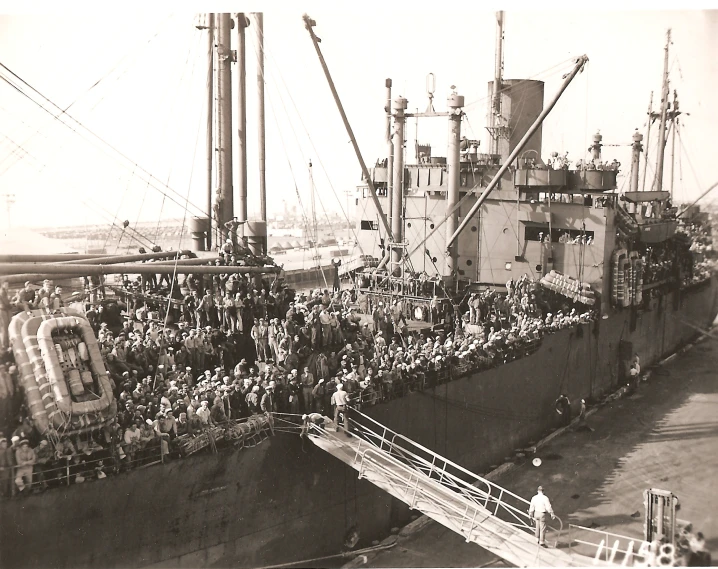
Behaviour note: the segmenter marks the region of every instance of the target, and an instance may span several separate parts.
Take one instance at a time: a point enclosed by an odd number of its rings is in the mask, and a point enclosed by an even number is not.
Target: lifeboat
[[[110,382],[92,329],[86,318],[68,308],[63,308],[51,315],[42,309],[18,314],[12,320],[9,329],[13,349],[28,407],[38,429],[42,433],[52,429],[69,435],[102,427],[116,415],[116,403]]]

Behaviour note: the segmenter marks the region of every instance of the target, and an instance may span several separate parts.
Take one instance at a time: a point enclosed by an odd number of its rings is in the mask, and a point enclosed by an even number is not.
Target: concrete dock
[[[691,348],[652,370],[635,394],[603,404],[587,419],[594,432],[569,429],[540,448],[534,455],[542,459],[542,464],[535,468],[530,460],[509,470],[494,481],[529,500],[534,493],[540,483],[566,527],[570,523],[640,539],[643,535],[643,491],[649,487],[672,491],[681,500],[677,518],[692,521],[695,531],[702,531],[715,561],[718,550],[718,396],[718,341],[711,337],[705,337]],[[416,531],[402,530],[394,548],[352,561],[353,567],[470,567],[505,566],[501,560],[433,521],[423,524],[419,519]]]

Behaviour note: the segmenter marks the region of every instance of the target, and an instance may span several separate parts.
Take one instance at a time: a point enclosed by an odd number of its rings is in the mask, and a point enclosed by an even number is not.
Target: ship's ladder
[[[384,426],[360,412],[352,410],[350,436],[326,417],[323,427],[312,423],[307,436],[316,446],[332,455],[359,472],[359,477],[367,480],[408,505],[463,536],[467,541],[476,543],[514,566],[575,566],[608,565],[603,559],[583,555],[559,544],[560,531],[551,530],[548,549],[540,547],[534,535],[534,528],[528,513],[530,503],[521,497],[467,470]]]

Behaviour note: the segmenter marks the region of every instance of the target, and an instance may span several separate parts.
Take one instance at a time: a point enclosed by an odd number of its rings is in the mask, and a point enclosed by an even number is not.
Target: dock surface
[[[651,487],[672,491],[681,501],[677,518],[692,521],[695,531],[702,531],[715,561],[718,550],[718,405],[718,341],[708,336],[688,350],[655,369],[634,394],[605,404],[586,420],[594,432],[570,429],[540,448],[535,455],[543,462],[536,468],[529,459],[494,481],[529,500],[540,483],[566,526],[571,523],[637,538],[643,535],[643,490]],[[369,567],[480,567],[505,566],[503,561],[433,521],[409,535],[400,535],[396,546],[370,557],[363,566]],[[363,565],[358,558],[350,565],[358,567]]]

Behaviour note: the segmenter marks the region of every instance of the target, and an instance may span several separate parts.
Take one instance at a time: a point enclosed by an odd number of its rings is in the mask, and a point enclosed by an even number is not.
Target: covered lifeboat
[[[117,408],[111,382],[104,365],[94,333],[87,319],[80,314],[68,308],[63,308],[52,313],[42,310],[27,311],[14,316],[9,327],[10,338],[26,403],[38,431],[43,434],[51,430],[67,434],[84,432],[102,427],[115,417]]]

